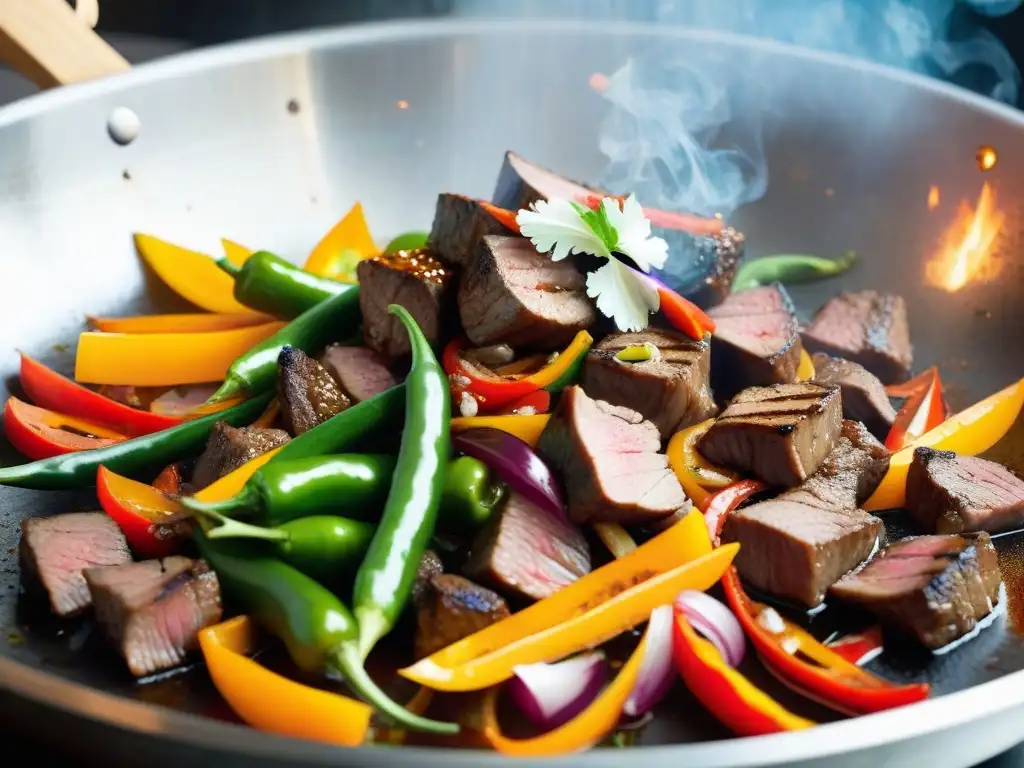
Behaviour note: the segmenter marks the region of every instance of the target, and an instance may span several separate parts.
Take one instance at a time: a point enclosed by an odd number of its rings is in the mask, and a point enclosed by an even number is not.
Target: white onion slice
[[[654,609],[651,614],[646,633],[647,640],[645,654],[633,689],[623,708],[624,714],[629,717],[637,717],[651,710],[666,694],[671,687],[676,677],[673,665],[672,649],[673,645],[673,609],[671,605],[665,605]]]
[[[693,627],[714,644],[730,666],[737,667],[743,659],[746,648],[746,640],[740,624],[729,608],[708,594],[694,590],[685,590],[677,597],[676,604],[684,614]]]
[[[604,654],[598,651],[583,654],[555,664],[539,663],[516,666],[508,687],[512,699],[525,716],[537,727],[546,731],[561,726],[586,709],[601,691],[607,681],[608,667]]]

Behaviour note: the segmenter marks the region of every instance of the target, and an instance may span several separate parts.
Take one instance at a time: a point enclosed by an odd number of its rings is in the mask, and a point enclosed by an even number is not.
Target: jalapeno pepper
[[[488,467],[474,457],[462,456],[451,461],[447,467],[441,501],[440,515],[442,523],[455,529],[473,533],[483,528],[507,498],[507,485],[493,477]]]
[[[444,475],[450,452],[449,428],[450,398],[446,377],[422,331],[405,308],[391,304],[389,311],[400,319],[407,331],[412,352],[412,362],[406,381],[406,417],[399,454],[384,512],[366,559],[356,575],[354,587],[354,611],[359,624],[359,654],[364,660],[380,638],[389,632],[408,601],[422,556],[434,532],[444,486]]]
[[[26,464],[0,469],[0,485],[5,485],[45,490],[72,489],[93,486],[98,468],[104,466],[117,473],[129,476],[152,478],[166,465],[181,458],[197,454],[202,450],[216,421],[225,421],[233,426],[247,425],[258,416],[272,396],[268,394],[242,402],[228,409],[183,423],[169,429],[114,444],[106,447],[66,454]]]
[[[854,251],[848,251],[842,256],[835,260],[806,254],[787,254],[763,257],[743,263],[739,268],[733,282],[732,291],[737,292],[776,281],[787,284],[813,281],[842,274],[851,268],[857,259]]]
[[[211,541],[198,525],[194,537],[201,554],[216,572],[223,591],[264,629],[280,639],[285,645],[293,661],[304,670],[324,673],[333,669],[341,672],[353,689],[382,712],[410,729],[446,734],[458,733],[458,726],[413,715],[388,697],[364,670],[357,649],[359,631],[351,612],[334,594],[292,566],[278,559],[260,555],[253,550],[251,542]],[[267,707],[276,707],[278,702],[268,701]]]
[[[124,441],[127,437],[99,425],[28,404],[14,397],[9,397],[5,409],[3,423],[4,432],[10,442],[20,453],[33,460],[44,459],[69,453],[105,447]]]

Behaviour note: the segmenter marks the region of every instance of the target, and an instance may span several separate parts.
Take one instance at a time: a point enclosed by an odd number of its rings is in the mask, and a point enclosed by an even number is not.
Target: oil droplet
[[[939,188],[933,184],[929,189],[927,200],[927,205],[929,210],[933,210],[939,206],[940,202],[940,195]]]
[[[832,188],[827,188],[825,191],[825,196],[830,197],[834,196],[835,192],[836,191]]]
[[[133,110],[125,107],[116,107],[109,115],[107,125],[107,129],[111,138],[119,145],[127,145],[136,139],[139,133],[141,124],[139,117]]]
[[[976,158],[979,169],[983,171],[989,171],[996,165],[997,159],[997,153],[993,147],[986,145],[982,145],[977,149]]]
[[[409,108],[409,102],[406,100],[397,100],[396,104],[398,108],[404,110]]]

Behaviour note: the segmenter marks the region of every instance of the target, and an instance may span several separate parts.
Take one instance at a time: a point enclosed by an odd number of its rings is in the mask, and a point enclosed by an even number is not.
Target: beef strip
[[[712,387],[719,398],[729,398],[745,387],[795,382],[802,349],[795,312],[789,296],[781,285],[772,284],[730,294],[723,303],[708,310],[717,325],[712,340]]]
[[[438,347],[443,344],[451,325],[456,281],[453,271],[441,264],[428,248],[382,254],[361,261],[356,269],[360,287],[360,304],[363,320],[363,328],[367,346],[381,354],[389,362],[406,359],[411,351],[407,332],[399,319],[388,311],[388,305],[397,304],[406,308],[415,320],[431,345]]]
[[[579,530],[536,506],[519,494],[512,493],[499,513],[478,536],[472,545],[465,571],[467,575],[509,596],[537,600],[545,598],[590,572],[591,562],[587,542]]]
[[[106,513],[72,513],[23,520],[21,525],[20,566],[27,587],[41,588],[48,597],[51,609],[59,617],[69,617],[83,613],[91,606],[90,594],[82,574],[84,569],[93,566],[112,566],[130,562],[131,558],[125,537],[116,523]]]
[[[977,457],[960,456],[950,451],[940,451],[924,447],[915,449],[907,480],[906,507],[918,524],[926,530],[941,533],[955,533],[979,531],[1003,532],[1024,526],[1024,481],[1000,464]]]
[[[845,292],[830,300],[820,308],[802,335],[805,348],[813,352],[820,352],[857,362],[888,385],[908,378],[912,360],[912,354],[906,305],[902,297],[869,290],[859,292]]]
[[[397,385],[398,380],[377,353],[367,347],[353,347],[334,345],[327,348],[321,360],[321,364],[334,378],[346,394],[356,402],[362,402]]]
[[[84,573],[99,622],[107,635],[120,651],[133,675],[141,677],[178,666],[184,661],[187,652],[198,648],[198,631],[217,622],[223,617],[218,578],[203,560],[195,561],[185,557],[175,556],[163,559],[86,569]]]
[[[444,572],[444,565],[439,555],[433,550],[427,549],[424,554],[418,567],[414,582],[412,596],[414,602],[417,602],[429,587],[429,582],[431,578]]]
[[[476,256],[478,243],[486,235],[510,235],[514,234],[498,221],[476,200],[461,195],[442,193],[438,197],[434,221],[428,243],[443,263],[450,267],[465,269],[471,267]]]
[[[738,394],[727,408],[698,442],[697,449],[709,461],[742,471],[773,485],[792,487],[800,484],[813,474],[831,451],[840,432],[842,419],[841,393],[838,387],[827,387],[811,382],[780,384],[769,387],[751,387]]]
[[[417,603],[417,625],[414,642],[416,659],[424,658],[509,616],[510,612],[505,600],[494,592],[456,574],[439,574],[431,576]]]
[[[458,297],[460,317],[467,336],[476,347],[504,343],[514,347],[531,346],[542,349],[562,348],[568,344],[578,332],[591,326],[597,319],[595,307],[587,296],[584,277],[569,260],[552,261],[548,255],[539,253],[528,239],[517,237],[485,236],[480,243],[476,262],[462,277]]]
[[[252,459],[285,444],[290,438],[287,432],[279,429],[252,427],[235,428],[224,422],[217,422],[214,426],[205,449],[196,462],[191,485],[196,490],[201,490],[225,475],[233,471]]]
[[[896,416],[896,412],[891,403],[880,380],[858,363],[816,352],[812,358],[815,371],[815,381],[822,384],[839,386],[841,388],[844,417],[863,422],[870,432],[882,441],[886,438]]]
[[[922,644],[930,648],[942,647],[971,631],[979,620],[990,614],[998,602],[1001,575],[996,552],[988,533],[910,537],[891,544],[862,569],[841,579],[830,590],[830,596],[858,605],[878,616],[884,622],[915,635]]]
[[[537,450],[561,476],[566,486],[570,519],[577,524],[592,522],[647,523],[670,516],[682,508],[691,506],[664,454],[660,453],[661,439],[656,426],[631,409],[592,399],[577,385],[566,389],[539,440]]]
[[[279,355],[277,385],[284,422],[289,432],[296,436],[302,434],[344,410],[350,405],[348,398],[343,394],[338,385],[322,365],[295,347],[285,346]]]
[[[581,383],[588,396],[614,404],[635,408],[645,418],[656,425],[664,441],[678,430],[707,419],[718,413],[709,385],[710,345],[706,340],[698,341],[673,331],[649,328],[641,332],[611,334],[594,346],[587,356],[582,373]],[[622,362],[616,356],[624,347],[651,344],[656,351],[650,360],[634,363]]]
[[[589,187],[561,176],[547,169],[526,160],[514,152],[508,151],[505,156],[492,199],[494,205],[514,211],[528,207],[536,201],[556,197],[583,204],[593,197],[602,198],[611,194],[605,190],[595,187]]]

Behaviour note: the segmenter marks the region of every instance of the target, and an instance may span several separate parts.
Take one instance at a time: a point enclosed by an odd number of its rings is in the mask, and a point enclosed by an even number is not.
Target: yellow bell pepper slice
[[[233,299],[234,280],[216,265],[215,261],[205,254],[183,248],[149,235],[135,234],[134,239],[137,250],[144,262],[173,290],[187,300],[207,311],[225,313],[243,313],[253,311]]]
[[[355,251],[361,260],[375,255],[378,251],[367,225],[361,204],[357,202],[341,220],[323,237],[310,254],[304,266],[305,270],[320,276],[351,281],[352,260],[346,255],[344,251]]]
[[[130,334],[87,332],[81,334],[77,351],[75,379],[80,383],[146,386],[172,386],[215,382],[223,380],[231,364],[241,355],[282,328],[284,323],[275,322],[250,327],[202,333]]]
[[[1024,378],[953,416],[891,456],[889,470],[876,490],[863,506],[868,512],[899,508],[905,504],[906,482],[915,447],[924,447],[954,451],[963,455],[977,455],[994,446],[1012,427],[1024,404]]]
[[[195,494],[194,498],[203,502],[210,502],[223,501],[236,495],[254,474],[271,460],[282,448],[278,447],[252,459],[237,469],[226,475]]]
[[[636,549],[637,544],[630,534],[619,523],[595,523],[593,527],[594,531],[611,554],[617,558],[622,557]]]
[[[245,246],[225,238],[221,238],[222,246],[226,257],[234,266],[239,267],[243,266],[248,259],[254,252]]]
[[[801,349],[799,364],[796,375],[797,381],[808,381],[814,378],[816,374],[812,359],[805,349]]]
[[[703,506],[711,492],[723,488],[736,482],[740,477],[731,471],[708,462],[697,450],[697,443],[713,424],[716,419],[709,419],[678,432],[671,438],[666,452],[670,465],[688,497],[699,507]]]
[[[107,333],[143,334],[174,333],[196,333],[235,329],[273,322],[273,318],[252,312],[239,313],[197,313],[152,315],[118,318],[88,318],[89,325],[94,330]]]
[[[452,418],[450,422],[450,428],[452,432],[464,431],[470,429],[487,427],[497,429],[513,435],[521,439],[532,447],[536,447],[538,441],[550,418],[550,414],[540,414],[536,415],[518,415],[463,417]]]
[[[268,670],[245,656],[253,650],[254,628],[248,617],[240,616],[200,631],[199,640],[207,668],[217,690],[233,710],[244,722],[257,729],[290,737],[313,740],[351,747],[362,744],[369,730],[372,708],[363,703],[347,697],[303,685]]]

